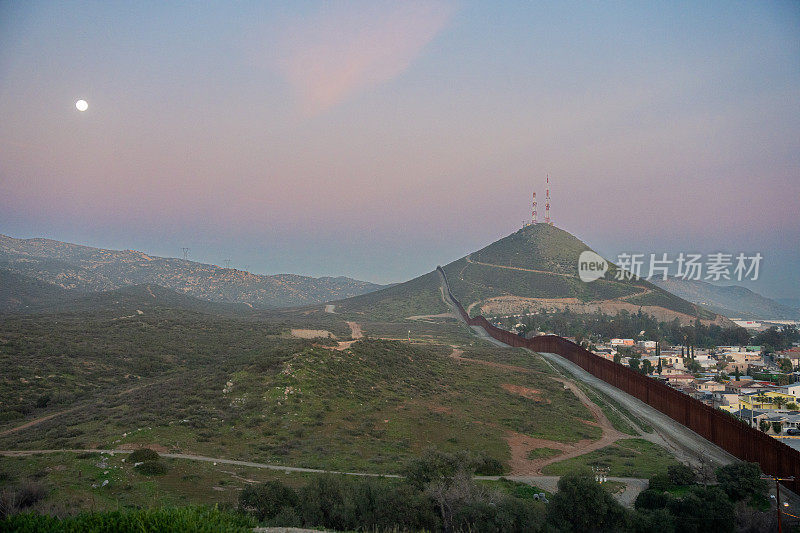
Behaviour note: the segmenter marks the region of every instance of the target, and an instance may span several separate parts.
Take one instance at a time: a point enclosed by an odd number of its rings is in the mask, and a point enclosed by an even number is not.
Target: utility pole
[[[781,509],[783,505],[781,501],[780,494],[780,481],[793,481],[795,480],[794,476],[783,478],[776,476],[764,475],[766,476],[761,476],[761,479],[774,480],[776,489],[776,505],[778,524],[778,533],[782,533],[782,513]]]

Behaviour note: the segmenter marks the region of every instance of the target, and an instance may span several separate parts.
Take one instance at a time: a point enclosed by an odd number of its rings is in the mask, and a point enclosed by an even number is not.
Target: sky
[[[403,281],[472,252],[518,229],[530,215],[530,193],[537,190],[541,218],[546,174],[551,174],[552,220],[612,260],[620,252],[762,253],[761,278],[749,287],[771,297],[800,297],[800,2],[487,2],[410,0],[401,2],[0,2],[0,233],[20,238],[43,237],[107,248],[141,250],[155,255],[178,256],[189,246],[191,259],[269,274],[343,275],[382,283]],[[75,109],[79,98],[89,102],[85,113]]]

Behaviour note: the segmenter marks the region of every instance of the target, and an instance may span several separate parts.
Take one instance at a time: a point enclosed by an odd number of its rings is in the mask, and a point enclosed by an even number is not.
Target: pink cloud
[[[288,25],[278,43],[277,69],[292,87],[304,114],[313,115],[323,112],[356,94],[392,80],[404,72],[419,55],[427,44],[446,26],[454,11],[452,5],[440,2],[418,1],[408,1],[388,4],[378,3],[351,4],[333,3],[325,4],[316,15]]]

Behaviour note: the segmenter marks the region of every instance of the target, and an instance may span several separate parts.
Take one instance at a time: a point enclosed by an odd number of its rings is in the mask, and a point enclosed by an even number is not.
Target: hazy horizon
[[[103,248],[140,250],[154,255],[178,257],[182,246],[191,248],[190,259],[218,265],[229,258],[233,266],[264,274],[342,275],[381,283],[404,281],[480,248],[518,229],[530,216],[530,192],[538,192],[540,221],[544,213],[545,174],[551,175],[553,221],[610,259],[620,252],[762,252],[762,279],[744,285],[768,297],[800,298],[800,9],[796,2],[679,4],[499,4],[424,1],[322,3],[276,5],[211,3],[205,5],[93,3],[3,3],[0,10],[0,232],[17,238],[42,237]],[[88,111],[76,111],[77,99],[88,101]]]

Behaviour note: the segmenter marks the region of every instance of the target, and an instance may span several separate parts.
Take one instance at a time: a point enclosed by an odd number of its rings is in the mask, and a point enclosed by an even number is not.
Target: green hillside
[[[563,305],[576,305],[576,312],[594,312],[597,307],[612,315],[623,309],[634,313],[641,307],[665,320],[679,316],[684,322],[698,316],[704,319],[714,319],[715,315],[644,280],[615,280],[616,265],[611,264],[604,278],[588,283],[582,282],[577,275],[578,258],[581,252],[591,248],[566,231],[545,223],[526,227],[444,267],[452,292],[473,315],[481,313],[481,307],[499,297],[509,297],[502,303],[512,312],[519,314],[535,304],[524,299],[575,299]],[[416,315],[436,315],[447,311],[439,289],[440,281],[435,271],[406,282],[364,295],[336,302],[337,310],[374,320],[399,320]],[[487,312],[501,312],[490,305]]]

